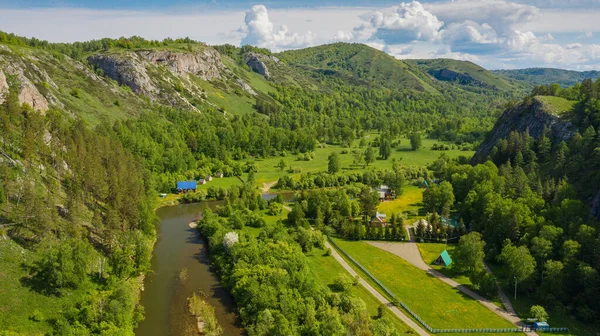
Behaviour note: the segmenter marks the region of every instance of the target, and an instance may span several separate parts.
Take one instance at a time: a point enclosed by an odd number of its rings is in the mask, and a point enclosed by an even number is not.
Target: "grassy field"
[[[325,256],[325,250],[317,248],[306,254],[308,259],[311,270],[321,285],[328,286],[334,283],[335,278],[340,274],[345,274],[349,275],[343,267],[331,256]],[[380,304],[380,302],[367,291],[364,287],[359,285],[353,288],[353,294],[360,298],[364,301],[371,316],[377,315],[377,310]],[[405,333],[411,329],[400,320],[392,313],[388,309],[386,316],[384,317],[394,324],[398,332]]]
[[[447,245],[442,243],[419,243],[418,246],[419,250],[424,262],[434,269],[461,284],[478,293],[478,290],[474,288],[472,283],[468,276],[458,272],[450,264],[450,267],[446,267],[439,265],[433,265],[432,262],[444,251],[445,247],[452,259],[455,244],[449,244]],[[491,299],[494,304],[503,309],[503,305],[499,297]]]
[[[418,314],[434,328],[510,328],[514,326],[490,311],[479,303],[433,277],[411,265],[399,257],[362,242],[353,242],[335,239],[336,243],[365,267],[373,274],[402,301]]]
[[[551,307],[545,307],[549,315],[549,319],[548,322],[551,327],[564,327],[569,328],[570,333],[558,333],[546,334],[549,335],[561,335],[596,336],[600,334],[600,325],[597,321],[595,325],[584,324],[578,321],[575,318],[565,314],[558,313],[549,309]],[[531,305],[540,304],[534,301],[525,293],[519,293],[516,300],[509,294],[509,298],[515,310],[519,316],[528,316]],[[505,273],[503,268],[496,264],[487,264],[489,266],[497,277],[505,293],[513,293],[514,289],[514,283],[510,280],[513,277],[508,277]]]
[[[418,217],[419,211],[422,207],[422,203],[423,189],[415,186],[406,186],[403,190],[403,194],[394,200],[386,201],[379,204],[377,208],[379,212],[389,215],[394,214],[407,214],[409,219],[414,220]],[[412,223],[404,223],[408,225]]]
[[[41,335],[52,331],[50,320],[60,316],[63,309],[72,308],[93,284],[85,281],[83,286],[74,291],[70,290],[64,290],[62,296],[45,295],[34,290],[32,286],[26,286],[22,284],[28,273],[23,267],[14,267],[19,264],[18,260],[27,261],[34,256],[27,252],[22,254],[22,248],[10,239],[5,239],[4,235],[0,235],[0,331],[14,331],[24,335]],[[42,321],[36,321],[30,317],[36,309],[40,314]]]
[[[431,150],[432,145],[441,141],[430,139],[423,139],[421,148],[415,152],[410,149],[410,143],[408,139],[401,139],[401,144],[392,153],[388,160],[377,160],[368,166],[353,166],[353,157],[352,150],[357,149],[363,152],[366,148],[343,148],[339,146],[330,145],[324,148],[317,148],[314,153],[316,157],[310,161],[303,161],[297,160],[298,156],[289,154],[285,157],[277,156],[259,160],[255,160],[259,170],[256,176],[257,182],[269,182],[278,180],[282,175],[289,175],[287,169],[282,171],[277,166],[282,158],[286,161],[288,167],[300,168],[302,173],[311,172],[322,172],[327,171],[328,157],[333,151],[339,154],[341,170],[346,171],[352,171],[363,172],[367,170],[375,168],[382,169],[392,169],[392,160],[395,159],[405,165],[416,166],[424,166],[434,161],[443,153],[452,158],[462,156],[470,157],[474,153],[471,151],[462,151],[457,149],[444,151],[437,151]],[[364,138],[371,139],[375,138],[377,134],[371,133]],[[344,150],[348,152],[347,154],[340,154]],[[301,174],[296,174],[292,176],[298,177]]]
[[[535,99],[541,102],[545,110],[551,113],[556,114],[562,114],[560,113],[571,111],[574,105],[575,105],[575,101],[570,101],[560,97],[548,96],[536,96]]]

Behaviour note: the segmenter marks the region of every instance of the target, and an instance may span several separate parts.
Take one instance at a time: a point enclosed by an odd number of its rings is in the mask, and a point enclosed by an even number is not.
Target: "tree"
[[[367,220],[376,213],[377,206],[379,202],[379,197],[377,192],[371,190],[368,186],[364,186],[361,190],[359,197],[363,214],[365,221],[369,221]]]
[[[453,187],[448,181],[444,181],[438,185],[433,185],[427,189],[423,193],[423,203],[426,210],[430,212],[436,212],[444,216],[449,216],[451,207],[454,203],[455,199],[453,192]]]
[[[415,132],[413,132],[410,136],[410,142],[412,150],[414,151],[418,150],[421,146],[421,137],[419,133]]]
[[[370,147],[367,147],[364,153],[364,161],[367,166],[375,161],[375,153],[372,147],[368,146]]]
[[[540,265],[544,264],[547,257],[552,251],[552,244],[549,240],[542,238],[538,237],[534,237],[531,242],[531,251],[540,261]],[[544,276],[543,269],[541,271],[542,282],[543,280],[543,274]]]
[[[305,216],[304,212],[301,205],[297,203],[288,214],[288,223],[292,226],[300,226],[304,220]]]
[[[285,159],[282,158],[279,162],[277,166],[280,170],[281,171],[282,171],[287,167],[287,163]]]
[[[540,322],[546,322],[548,319],[548,315],[544,307],[543,307],[539,305],[533,305],[530,309],[530,314],[531,318],[537,319]]]
[[[499,257],[499,260],[505,264],[509,270],[510,274],[512,274],[516,281],[515,286],[518,282],[526,280],[532,275],[535,270],[536,263],[534,258],[531,255],[527,247],[523,246],[516,247],[507,239]]]
[[[485,256],[484,249],[486,244],[482,239],[481,233],[476,232],[472,232],[461,237],[458,244],[453,252],[454,266],[457,270],[471,274],[479,273],[484,269],[484,265],[483,261]]]
[[[340,169],[340,166],[339,155],[337,152],[333,152],[329,155],[328,160],[328,172],[329,174],[333,174],[337,173]]]
[[[391,154],[392,149],[390,140],[389,140],[385,134],[382,134],[381,137],[380,141],[379,154],[380,156],[383,160],[387,160]]]

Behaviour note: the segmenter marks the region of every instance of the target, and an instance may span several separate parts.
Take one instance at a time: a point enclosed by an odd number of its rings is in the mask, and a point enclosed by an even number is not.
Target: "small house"
[[[386,185],[380,185],[380,186],[377,190],[379,197],[380,201],[383,201],[392,197],[392,190]]]
[[[179,193],[187,192],[189,191],[193,191],[195,192],[197,188],[197,182],[195,181],[179,181],[178,183],[177,181],[177,186],[176,188]]]
[[[376,213],[371,219],[369,223],[371,227],[384,227],[388,225],[387,223],[386,216],[386,215],[382,213],[376,212]]]
[[[199,184],[204,185],[207,183],[206,179],[199,179],[198,182]]]
[[[452,260],[447,251],[448,250],[444,250],[433,263],[435,265],[442,265],[448,267],[452,262]]]
[[[533,329],[537,331],[537,330],[544,331],[549,331],[550,327],[548,323],[546,322],[534,322],[533,325]]]
[[[212,181],[213,177],[211,175],[207,175],[205,178],[206,181]]]
[[[220,172],[220,171],[216,173],[216,177],[219,178],[223,178],[224,176],[223,172]]]

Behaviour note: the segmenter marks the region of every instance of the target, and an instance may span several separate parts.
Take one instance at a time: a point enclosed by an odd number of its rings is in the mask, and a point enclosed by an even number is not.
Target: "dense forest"
[[[590,203],[600,186],[598,151],[600,139],[596,130],[600,125],[600,111],[598,103],[600,95],[600,81],[587,80],[571,88],[561,89],[557,85],[536,87],[532,95],[556,95],[578,100],[566,117],[581,131],[576,133],[567,141],[551,142],[552,135],[549,129],[538,139],[534,139],[527,133],[512,132],[509,137],[498,142],[486,162],[475,166],[460,164],[442,157],[430,167],[436,177],[449,181],[462,219],[470,230],[480,232],[486,244],[486,257],[490,260],[503,262],[520,284],[520,292],[527,293],[553,311],[571,313],[584,323],[597,321],[600,311],[600,257],[600,240],[598,220],[590,215]],[[507,255],[516,255],[519,262],[511,264]],[[531,104],[531,97],[525,97],[523,104]]]

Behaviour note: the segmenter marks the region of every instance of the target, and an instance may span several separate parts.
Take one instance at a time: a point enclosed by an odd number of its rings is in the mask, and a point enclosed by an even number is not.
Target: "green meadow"
[[[406,303],[410,309],[416,313],[430,325],[435,328],[511,328],[515,326],[498,316],[476,301],[396,256],[363,242],[349,241],[334,239],[336,243],[372,273],[400,300]]]

